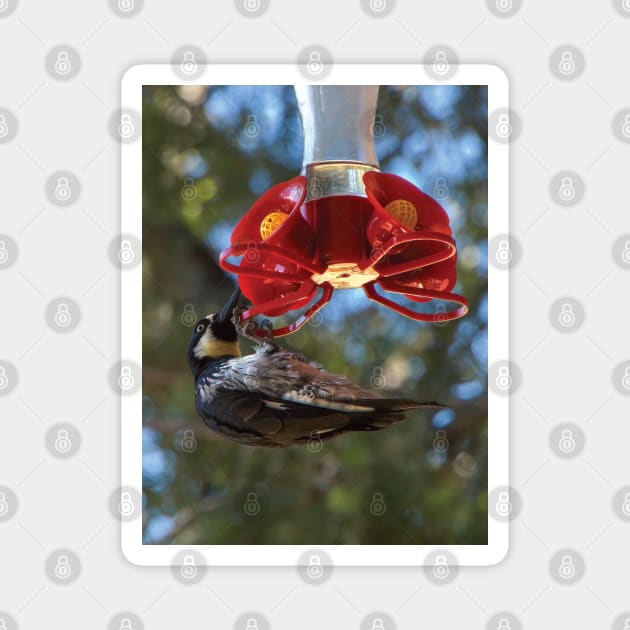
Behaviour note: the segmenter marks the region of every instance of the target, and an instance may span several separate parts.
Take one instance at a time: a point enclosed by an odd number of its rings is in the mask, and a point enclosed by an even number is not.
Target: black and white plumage
[[[240,295],[238,289],[219,314],[205,316],[196,324],[188,349],[187,358],[195,380],[195,400],[198,413],[211,429],[232,440],[252,446],[284,447],[316,440],[326,440],[351,431],[370,431],[379,430],[405,418],[405,412],[422,407],[443,407],[440,403],[395,399],[382,399],[374,392],[355,385],[343,376],[329,373],[315,363],[307,361],[302,355],[285,351],[275,344],[262,341],[253,354],[241,357],[236,329],[230,318]]]

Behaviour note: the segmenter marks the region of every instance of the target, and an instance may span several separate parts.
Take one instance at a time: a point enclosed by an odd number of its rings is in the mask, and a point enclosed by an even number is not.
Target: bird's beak
[[[237,287],[236,289],[222,308],[217,315],[217,321],[221,322],[225,322],[230,321],[234,309],[237,305],[240,298],[241,294],[240,288]]]

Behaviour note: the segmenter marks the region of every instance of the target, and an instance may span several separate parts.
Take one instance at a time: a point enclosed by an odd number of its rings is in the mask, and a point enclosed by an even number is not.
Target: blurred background
[[[426,545],[487,544],[487,88],[483,86],[382,86],[374,134],[381,170],[401,175],[438,199],[448,212],[459,252],[457,292],[469,298],[470,312],[464,319],[440,325],[413,322],[367,300],[362,291],[339,291],[313,323],[280,343],[365,386],[382,386],[382,395],[439,400],[450,409],[413,411],[408,420],[379,432],[347,435],[325,443],[320,451],[303,447],[269,449],[240,446],[215,435],[195,414],[193,380],[185,361],[185,351],[196,319],[218,309],[235,285],[217,264],[219,252],[228,245],[231,230],[257,197],[272,185],[296,176],[301,166],[302,138],[294,92],[291,86],[145,86],[143,112],[143,530],[146,544],[411,544]],[[242,351],[249,352],[252,344],[242,341]]]

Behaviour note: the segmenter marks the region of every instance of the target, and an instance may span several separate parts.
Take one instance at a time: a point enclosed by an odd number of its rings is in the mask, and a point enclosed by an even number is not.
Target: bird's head
[[[233,311],[237,304],[241,294],[238,287],[221,310],[217,313],[208,315],[202,318],[195,324],[188,348],[187,355],[187,361],[195,377],[207,363],[222,356],[231,356],[236,357],[240,356],[237,331],[232,319]]]

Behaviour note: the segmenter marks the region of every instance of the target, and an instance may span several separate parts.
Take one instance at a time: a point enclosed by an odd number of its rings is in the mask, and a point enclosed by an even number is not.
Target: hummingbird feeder
[[[266,191],[254,204],[233,230],[230,246],[221,253],[219,263],[224,270],[237,274],[239,286],[253,306],[239,314],[242,323],[259,314],[274,317],[305,309],[291,324],[273,331],[273,336],[283,336],[296,331],[330,301],[334,289],[362,289],[369,299],[416,321],[443,322],[464,316],[468,309],[467,299],[451,292],[456,282],[456,244],[452,236],[448,215],[438,202],[405,179],[394,174],[380,172],[374,148],[373,130],[378,92],[378,86],[332,86],[300,85],[295,87],[304,136],[304,154],[301,174]],[[413,303],[439,301],[434,313],[421,312],[412,308]],[[404,295],[411,302],[407,305],[402,305],[385,296],[382,292]],[[261,337],[270,333],[254,325],[254,335]],[[447,311],[445,302],[456,303],[457,307]],[[241,257],[237,264],[229,259]]]

